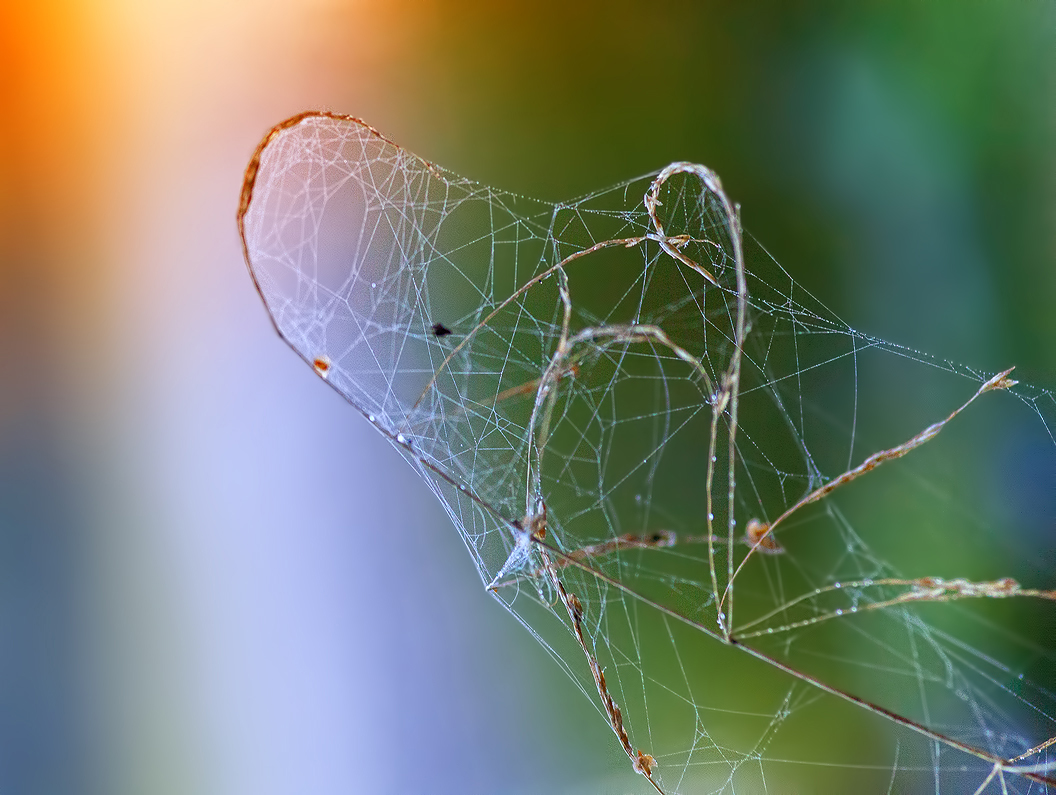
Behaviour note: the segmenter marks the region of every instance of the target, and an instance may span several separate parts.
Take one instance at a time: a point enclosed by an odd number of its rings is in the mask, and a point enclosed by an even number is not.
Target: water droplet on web
[[[402,433],[398,433],[396,437],[396,443],[403,445],[407,445],[409,442],[408,438]]]

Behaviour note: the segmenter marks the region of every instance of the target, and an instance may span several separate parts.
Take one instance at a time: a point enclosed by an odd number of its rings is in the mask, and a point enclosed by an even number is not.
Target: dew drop
[[[838,608],[837,610],[836,608],[835,614],[837,617],[842,616],[844,611],[843,610]]]
[[[835,582],[833,587],[836,589],[840,589],[842,586],[840,582]]]
[[[408,444],[408,440],[406,436],[402,433],[397,433],[396,440],[398,444],[404,445]]]

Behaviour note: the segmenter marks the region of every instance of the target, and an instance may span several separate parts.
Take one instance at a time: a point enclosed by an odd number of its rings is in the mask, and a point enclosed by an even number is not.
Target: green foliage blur
[[[744,224],[802,284],[857,328],[955,360],[996,369],[1011,360],[1025,379],[1037,382],[1056,372],[1055,266],[1053,107],[1056,99],[1056,12],[1050,3],[972,2],[891,3],[541,2],[527,6],[472,2],[406,4],[407,34],[414,39],[397,80],[416,101],[403,105],[405,131],[386,131],[408,148],[484,183],[553,200],[566,199],[682,159],[703,162],[719,173],[731,197],[742,206]]]

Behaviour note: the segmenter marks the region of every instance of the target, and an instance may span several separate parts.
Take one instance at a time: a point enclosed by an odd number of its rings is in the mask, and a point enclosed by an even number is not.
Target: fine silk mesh
[[[598,710],[649,792],[824,791],[854,783],[861,791],[1048,792],[1056,779],[1053,643],[1040,628],[1052,613],[1056,575],[997,559],[993,571],[952,572],[941,550],[986,523],[933,483],[946,440],[973,417],[1022,416],[1049,455],[1056,447],[1054,394],[935,358],[855,331],[809,294],[751,238],[742,239],[739,218],[714,173],[685,163],[561,204],[536,201],[461,178],[409,153],[354,118],[308,112],[277,126],[262,142],[247,172],[239,217],[247,264],[277,329],[294,350],[395,446],[442,502],[486,586],[540,642]],[[870,510],[919,504],[918,518]],[[906,539],[920,535],[920,555],[904,555]]]

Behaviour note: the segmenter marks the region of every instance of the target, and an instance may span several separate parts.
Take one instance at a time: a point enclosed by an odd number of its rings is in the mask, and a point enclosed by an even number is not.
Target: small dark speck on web
[[[442,338],[452,334],[451,330],[441,323],[434,323],[431,328],[433,335],[439,338]]]

